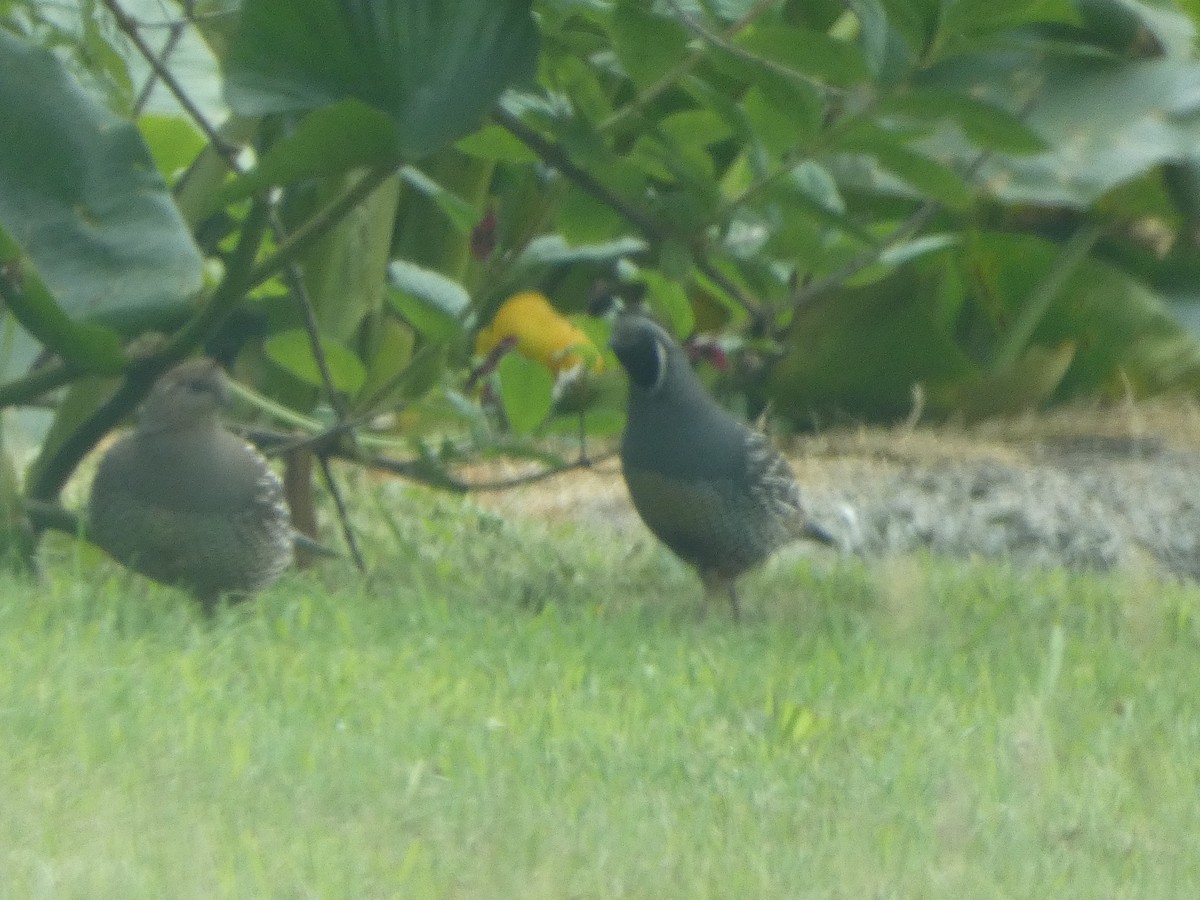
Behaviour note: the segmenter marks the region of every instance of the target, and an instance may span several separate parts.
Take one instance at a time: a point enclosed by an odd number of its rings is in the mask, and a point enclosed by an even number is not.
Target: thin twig
[[[296,230],[292,232],[284,243],[277,247],[275,254],[256,267],[250,278],[251,289],[264,283],[284,269],[289,263],[300,258],[321,237],[398,170],[401,165],[393,160],[371,168],[358,182],[345,190]]]
[[[755,54],[739,46],[726,36],[711,30],[703,23],[686,10],[678,0],[668,0],[668,4],[675,13],[679,20],[692,34],[711,46],[716,47],[740,60],[754,64],[784,78],[802,83],[832,93],[843,93],[842,89],[819,80],[800,71]]]
[[[328,456],[322,454],[317,456],[325,483],[336,506],[345,541],[357,568],[361,572],[366,573],[366,565],[360,549],[353,529],[350,524],[349,513],[339,488],[332,474]]]
[[[151,67],[154,73],[164,84],[205,135],[211,146],[218,150],[227,161],[233,160],[235,150],[224,144],[219,135],[183,88],[175,77],[140,34],[137,23],[120,5],[118,0],[102,0],[103,4],[113,16],[119,28],[129,39]]]
[[[309,338],[310,347],[330,403],[339,421],[345,417],[347,409],[344,399],[336,389],[326,355],[320,338],[318,324],[313,306],[298,263],[293,259],[284,266],[283,276],[290,292],[301,312],[305,328]],[[280,244],[285,243],[288,236],[284,224],[276,212],[272,210],[271,219],[272,230]]]
[[[289,261],[283,270],[283,274],[293,298],[301,310],[312,353],[322,379],[328,399],[340,426],[348,414],[348,407],[340,393],[336,390],[320,336],[314,308],[297,261]],[[317,455],[327,488],[333,499],[344,538],[356,565],[362,573],[366,568],[340,489],[334,478],[326,455]],[[272,228],[281,244],[286,238],[286,228],[276,212],[272,212]],[[352,439],[354,430],[346,429]]]
[[[547,480],[569,472],[582,469],[591,470],[597,465],[615,457],[617,451],[609,451],[598,455],[577,458],[562,465],[523,475],[508,478],[477,481],[463,482],[466,491],[472,493],[498,492]]]
[[[602,132],[614,129],[632,116],[638,114],[695,68],[706,56],[708,52],[707,47],[701,47],[692,51],[652,84],[642,91],[629,103],[611,114],[597,126],[597,130]],[[776,4],[777,0],[759,0],[745,15],[731,24],[724,32],[724,38],[731,39],[752,23],[764,12]]]
[[[611,190],[592,175],[578,166],[560,146],[545,138],[514,115],[498,107],[494,112],[495,118],[502,126],[533,151],[544,161],[601,202],[613,209],[638,229],[652,245],[659,245],[676,235],[665,225]],[[708,260],[703,249],[683,237],[679,239],[689,247],[695,266],[727,293],[755,319],[761,315],[760,305]]]
[[[159,67],[152,66],[150,74],[142,88],[133,106],[132,117],[136,118],[141,115],[159,79],[158,70],[167,70],[167,61],[176,48],[187,26],[186,21],[181,21],[170,29],[162,50],[158,55]]]
[[[579,469],[589,469],[615,456],[615,452],[608,452],[582,460],[578,459],[549,466],[536,472],[509,478],[475,481],[465,480],[433,465],[429,460],[420,457],[409,460],[402,460],[380,454],[369,455],[356,448],[348,448],[335,443],[313,444],[313,450],[319,458],[338,459],[399,476],[416,483],[460,494],[501,491],[546,480]],[[236,430],[267,456],[277,456],[282,449],[296,447],[294,436],[264,428],[244,427]],[[323,433],[315,437],[324,441],[328,436]]]
[[[792,293],[782,308],[794,313],[806,308],[838,288],[848,280],[878,261],[883,254],[925,227],[944,206],[939,200],[929,200],[920,206],[907,218],[869,250],[856,257],[831,274],[805,284]],[[996,151],[988,149],[980,152],[963,173],[963,180],[969,183]]]
[[[588,193],[616,211],[648,236],[655,243],[659,243],[669,236],[661,224],[646,213],[612,191],[592,175],[577,165],[560,146],[545,138],[519,118],[498,106],[493,114],[498,122],[519,140],[531,149],[544,161],[561,172]]]

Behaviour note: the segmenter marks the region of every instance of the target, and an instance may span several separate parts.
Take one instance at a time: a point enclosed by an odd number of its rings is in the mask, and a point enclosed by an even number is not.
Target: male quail
[[[832,544],[830,536],[806,516],[798,487],[786,461],[763,436],[720,407],[706,392],[682,348],[663,328],[641,315],[626,313],[615,320],[610,345],[630,377],[628,417],[620,452],[625,480],[634,505],[649,529],[681,559],[695,567],[704,585],[706,602],[715,592],[727,590],[735,620],[740,612],[735,580],[740,574],[763,561],[780,546],[800,536]]]
[[[219,413],[228,402],[229,388],[217,363],[200,358],[180,364],[158,379],[144,404],[136,428],[113,445],[102,459],[91,489],[88,532],[93,540],[122,564],[157,581],[186,588],[211,612],[222,594],[246,595],[270,585],[293,560],[293,534],[280,480],[257,451],[223,427]]]

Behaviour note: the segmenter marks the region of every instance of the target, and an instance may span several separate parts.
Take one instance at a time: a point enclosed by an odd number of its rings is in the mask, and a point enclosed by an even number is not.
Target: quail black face
[[[665,342],[670,339],[658,326],[648,320],[633,316],[623,316],[616,320],[609,344],[628,374],[632,383],[644,391],[653,392],[661,385],[665,377],[667,368],[668,348]]]

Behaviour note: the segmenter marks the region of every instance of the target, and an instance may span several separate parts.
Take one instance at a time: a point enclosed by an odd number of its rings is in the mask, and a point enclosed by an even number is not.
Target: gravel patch
[[[812,515],[836,537],[843,552],[874,558],[925,550],[949,557],[1002,559],[1019,564],[1097,571],[1133,569],[1181,579],[1200,580],[1200,416],[1191,403],[1175,408],[1081,414],[984,426],[972,431],[948,429],[858,429],[795,441],[791,458]],[[595,467],[515,491],[479,496],[479,502],[508,514],[571,520],[639,535],[643,529],[626,497],[616,461],[610,458]]]

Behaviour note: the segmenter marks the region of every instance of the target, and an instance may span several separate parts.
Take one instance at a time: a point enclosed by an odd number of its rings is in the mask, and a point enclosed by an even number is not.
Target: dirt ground
[[[1192,580],[1200,579],[1200,408],[1194,400],[1180,399],[1107,407],[1077,408],[966,427],[843,428],[793,440],[786,449],[814,517],[836,536],[843,552],[875,557],[926,548],[940,555],[1007,559],[1017,563],[1100,571],[1124,569]],[[578,470],[514,490],[478,495],[479,503],[509,515],[569,520],[622,531],[642,527],[627,499],[616,459],[609,455],[589,470]],[[487,470],[489,477],[519,474],[523,468],[515,464]]]

